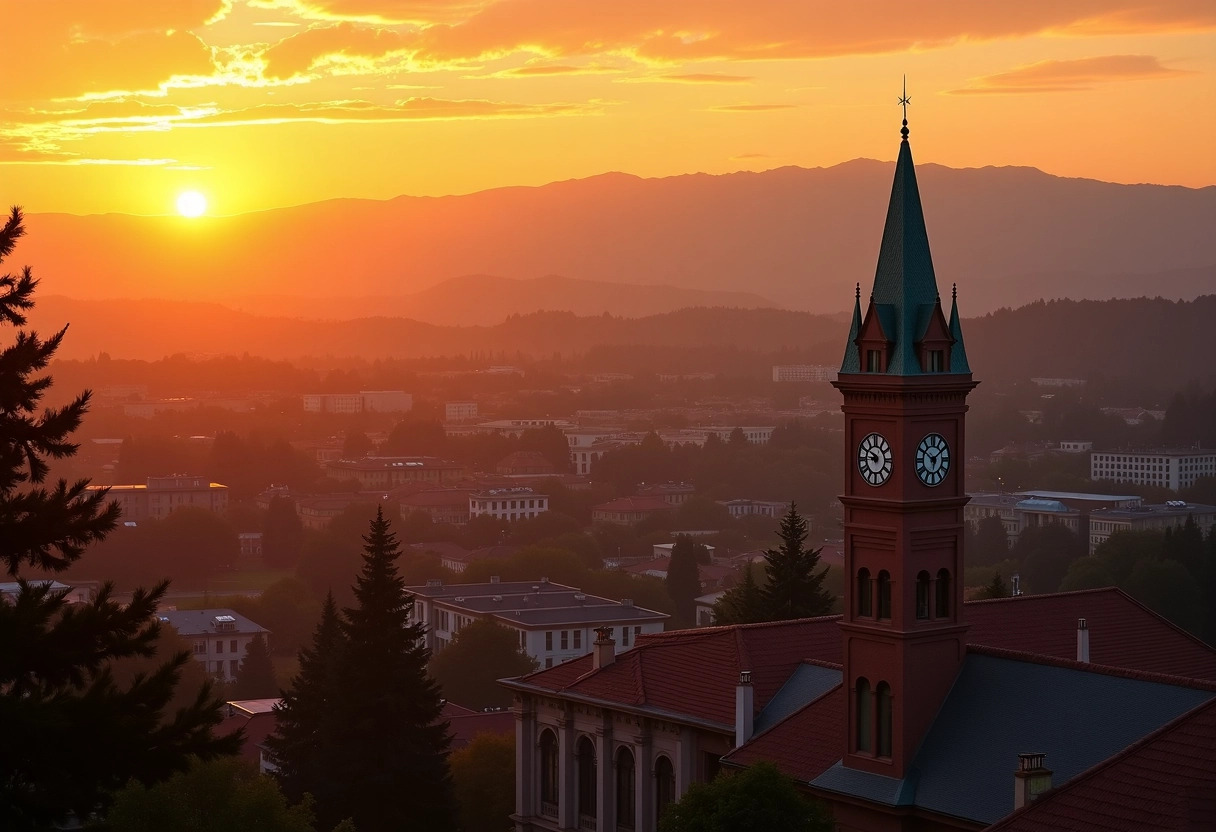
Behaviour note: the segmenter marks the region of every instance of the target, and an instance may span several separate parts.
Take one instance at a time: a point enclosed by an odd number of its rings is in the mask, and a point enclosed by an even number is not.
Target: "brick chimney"
[[[1014,809],[1019,809],[1032,802],[1052,787],[1052,771],[1045,767],[1045,753],[1020,753],[1018,757],[1018,768],[1015,772]]]
[[[1080,617],[1077,624],[1077,638],[1076,661],[1088,663],[1090,660],[1090,635],[1086,619]]]
[[[751,679],[751,670],[742,670],[739,675],[739,680],[736,689],[735,742],[736,747],[740,746],[752,737],[754,729],[754,691]]]
[[[610,637],[611,628],[605,627],[595,628],[596,638],[593,644],[593,668],[598,670],[614,663],[615,657],[615,641]]]

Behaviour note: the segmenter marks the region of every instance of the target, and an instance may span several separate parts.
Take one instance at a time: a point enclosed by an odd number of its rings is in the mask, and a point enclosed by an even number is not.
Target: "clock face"
[[[949,470],[950,464],[950,450],[947,442],[944,437],[936,433],[930,433],[924,437],[918,445],[916,451],[916,472],[920,480],[928,486],[936,486],[944,480]]]
[[[864,437],[859,445],[857,458],[859,471],[866,482],[872,486],[878,486],[885,482],[891,474],[893,465],[890,445],[884,437],[876,433],[871,433]]]

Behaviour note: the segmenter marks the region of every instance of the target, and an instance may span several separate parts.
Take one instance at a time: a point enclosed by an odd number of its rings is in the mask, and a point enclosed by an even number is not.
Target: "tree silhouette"
[[[215,740],[210,729],[220,721],[219,704],[205,684],[188,706],[169,716],[166,712],[190,655],[177,651],[147,674],[136,674],[127,685],[119,685],[110,666],[113,660],[152,656],[161,628],[155,614],[168,582],[136,591],[125,606],[112,599],[112,584],[104,584],[92,601],[74,605],[48,582],[20,582],[14,601],[0,600],[0,723],[4,726],[4,752],[0,752],[0,814],[8,830],[41,829],[104,810],[114,791],[132,779],[153,784],[186,767],[191,753],[208,758],[238,750],[240,735]],[[105,505],[105,491],[87,491],[88,480],[45,485],[50,461],[71,456],[78,447],[68,440],[86,412],[90,394],[83,393],[63,408],[38,411],[41,398],[53,381],[43,371],[63,339],[66,328],[45,339],[24,330],[0,354],[0,561],[17,578],[22,565],[59,572],[78,560],[87,545],[100,540],[116,525],[118,505]],[[17,275],[0,275],[0,323],[23,327],[37,284],[27,266]],[[21,212],[15,207],[0,230],[0,261],[9,255],[23,232]]]
[[[720,625],[754,623],[766,621],[766,604],[764,594],[752,571],[751,564],[744,566],[742,577],[738,583],[726,591],[714,605],[714,623]]]
[[[269,652],[265,639],[259,632],[251,641],[242,660],[235,680],[229,695],[233,700],[262,699],[277,697],[279,690]]]
[[[296,565],[300,558],[305,536],[302,523],[296,511],[294,501],[274,495],[269,504],[263,527],[263,556],[267,565],[274,567],[291,567]]]
[[[695,600],[701,593],[698,565],[698,548],[705,549],[686,536],[678,536],[673,547],[665,582],[667,592],[675,606],[674,619],[677,627],[689,627],[695,624]]]
[[[830,613],[834,598],[823,586],[829,567],[825,566],[822,571],[815,573],[820,561],[820,550],[808,550],[804,544],[809,530],[805,520],[792,502],[789,509],[781,521],[779,533],[782,542],[779,547],[765,551],[767,583],[763,590],[767,620],[783,620],[824,615]]]
[[[523,675],[537,669],[537,663],[520,648],[517,636],[514,632],[489,620],[473,621],[460,629],[449,646],[430,660],[430,673],[442,689],[444,697],[452,702],[478,710],[488,707],[505,707],[511,705],[512,693],[496,683],[498,679]]]
[[[759,762],[740,772],[722,772],[710,783],[694,783],[680,800],[667,808],[659,822],[659,832],[752,832],[756,830],[800,830],[804,832],[830,832],[836,827],[831,814],[822,806],[809,800],[800,793],[793,780],[769,762]]]

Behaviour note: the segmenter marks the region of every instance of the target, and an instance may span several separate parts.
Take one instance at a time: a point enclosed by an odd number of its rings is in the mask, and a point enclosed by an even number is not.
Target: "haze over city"
[[[1191,0],[917,4],[690,0],[0,0],[0,238],[0,657],[0,828],[302,832],[733,832],[751,829],[866,832],[1210,829],[1216,778],[1216,284],[1216,5]]]

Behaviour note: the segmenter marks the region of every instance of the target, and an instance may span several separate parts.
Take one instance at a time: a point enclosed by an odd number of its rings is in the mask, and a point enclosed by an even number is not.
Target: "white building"
[[[445,422],[459,422],[477,418],[479,414],[479,409],[477,401],[455,401],[445,403]]]
[[[1064,453],[1080,453],[1091,452],[1093,448],[1093,441],[1071,440],[1064,440],[1059,443],[1058,450]]]
[[[771,501],[739,499],[717,502],[726,507],[731,517],[756,516],[775,518],[783,516],[788,510],[791,505],[790,501]]]
[[[838,368],[829,366],[817,365],[773,365],[772,370],[772,381],[777,382],[830,382],[836,379],[838,372]]]
[[[534,517],[548,511],[549,496],[525,487],[493,489],[471,493],[468,499],[470,519],[482,515],[489,515],[496,518],[511,521]]]
[[[1216,476],[1216,450],[1183,449],[1160,449],[1154,450],[1100,451],[1091,453],[1091,480],[1109,480],[1162,487],[1176,491],[1192,486],[1197,479]]]
[[[229,609],[163,611],[159,613],[160,622],[170,625],[187,641],[192,643],[192,655],[195,660],[203,664],[205,669],[218,678],[228,680],[235,679],[250,643],[257,634],[262,634],[264,639],[268,638],[270,632],[265,628]]]
[[[490,620],[515,632],[520,647],[542,667],[551,667],[591,652],[597,628],[609,628],[623,649],[633,645],[639,635],[663,631],[667,614],[635,606],[631,599],[613,600],[580,592],[577,588],[552,583],[543,577],[537,581],[503,582],[492,579],[489,583],[444,585],[442,581],[429,581],[426,586],[406,588],[415,598],[411,620],[427,625],[426,646],[436,653],[446,648],[461,628],[476,620]]]

